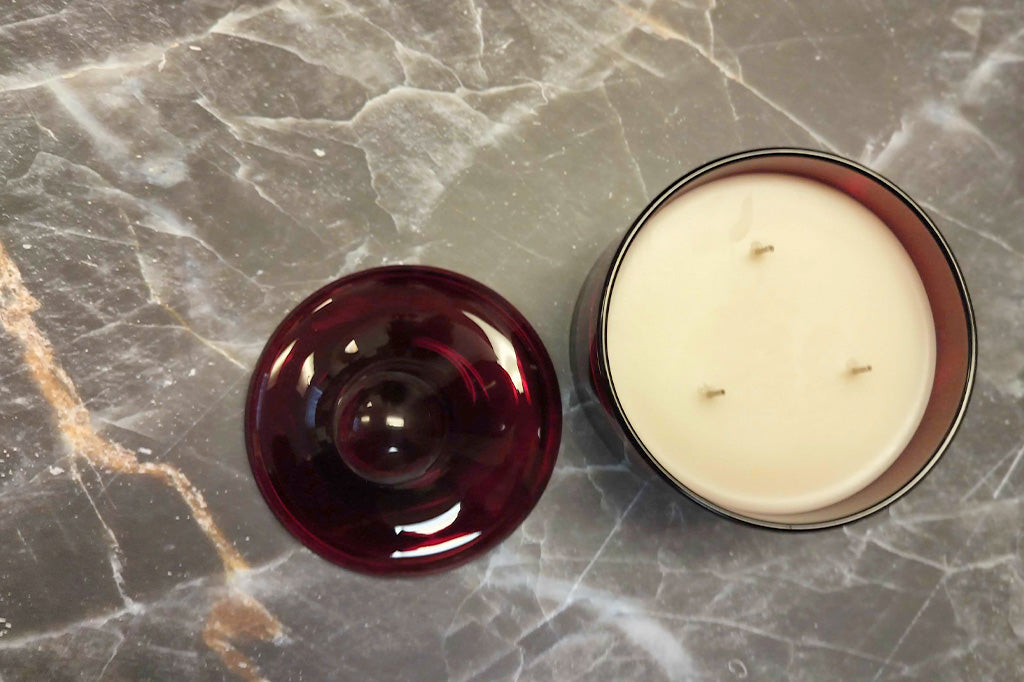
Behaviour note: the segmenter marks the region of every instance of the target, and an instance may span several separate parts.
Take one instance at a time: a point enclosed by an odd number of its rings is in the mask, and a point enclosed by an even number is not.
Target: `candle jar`
[[[570,354],[577,391],[585,413],[608,443],[621,446],[623,441],[675,488],[708,509],[732,519],[775,529],[802,530],[835,526],[861,518],[886,507],[914,487],[939,460],[962,420],[973,384],[977,353],[976,332],[971,302],[961,273],[945,240],[928,216],[910,197],[887,179],[856,163],[828,153],[807,150],[778,148],[748,151],[713,161],[674,181],[645,208],[620,241],[612,244],[599,258],[584,282],[573,317]],[[753,511],[700,492],[680,479],[678,466],[666,466],[670,453],[658,452],[639,434],[635,404],[632,414],[624,405],[609,358],[609,313],[626,257],[641,231],[675,200],[713,182],[748,174],[772,174],[812,180],[843,193],[878,218],[896,239],[917,272],[934,326],[934,377],[921,395],[921,414],[895,452],[854,489],[815,507],[787,509],[785,504],[774,507],[763,505]],[[724,387],[700,386],[705,400],[728,400]],[[753,242],[749,251],[755,258],[774,247]],[[850,364],[849,376],[871,370],[871,364]],[[651,268],[649,287],[659,287],[658,277],[667,270]],[[699,292],[680,292],[679,306],[687,305],[687,297]],[[676,461],[686,460],[687,452],[671,453]],[[689,357],[684,362],[700,365],[702,357]],[[680,405],[695,405],[692,395]],[[766,476],[763,485],[773,486],[772,477]],[[671,308],[656,314],[672,315]],[[681,385],[677,391],[696,390]]]

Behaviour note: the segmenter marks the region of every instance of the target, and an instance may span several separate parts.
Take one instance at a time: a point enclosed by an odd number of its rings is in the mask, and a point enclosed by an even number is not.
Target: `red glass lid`
[[[285,527],[313,551],[345,567],[373,574],[417,574],[447,569],[479,555],[509,535],[525,518],[540,497],[553,469],[560,440],[561,406],[556,375],[540,339],[522,315],[499,295],[474,280],[448,271],[420,266],[390,266],[358,272],[318,290],[287,315],[269,340],[253,373],[246,406],[246,442],[253,474],[269,506]]]

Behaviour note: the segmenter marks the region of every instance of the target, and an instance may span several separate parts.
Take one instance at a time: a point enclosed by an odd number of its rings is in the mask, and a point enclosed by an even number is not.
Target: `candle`
[[[607,313],[607,363],[620,408],[637,438],[661,467],[685,487],[717,505],[744,514],[797,514],[831,505],[863,489],[891,465],[911,440],[929,403],[936,363],[936,333],[928,298],[915,265],[891,230],[871,211],[845,193],[817,181],[784,173],[756,172],[718,178],[676,196],[648,218],[626,249],[614,278]]]

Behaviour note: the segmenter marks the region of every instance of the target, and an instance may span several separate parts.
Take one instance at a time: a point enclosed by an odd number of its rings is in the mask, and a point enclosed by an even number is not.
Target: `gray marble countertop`
[[[449,2],[162,0],[4,0],[0,16],[0,681],[67,680],[1004,680],[1024,677],[1024,4],[826,0],[585,3],[467,0]],[[714,156],[767,144],[825,148],[863,161],[901,184],[931,212],[961,261],[976,306],[981,347],[979,379],[963,430],[936,470],[912,493],[885,512],[841,529],[809,534],[771,533],[722,520],[681,498],[647,470],[602,447],[573,401],[567,356],[568,323],[578,286],[596,256],[667,182]],[[270,515],[250,478],[242,437],[242,404],[250,367],[278,318],[317,286],[359,268],[400,261],[452,268],[488,283],[522,309],[546,342],[562,380],[566,422],[560,458],[546,494],[524,525],[495,551],[453,572],[418,580],[378,580],[343,571],[302,548]]]

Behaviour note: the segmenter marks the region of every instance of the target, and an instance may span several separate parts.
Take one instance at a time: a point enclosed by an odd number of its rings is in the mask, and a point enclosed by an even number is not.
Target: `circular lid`
[[[246,409],[246,442],[253,474],[269,506],[285,527],[311,549],[341,566],[373,574],[418,574],[446,569],[479,555],[513,532],[539,499],[553,468],[560,440],[561,408],[556,375],[540,339],[521,314],[495,292],[468,278],[448,271],[420,266],[389,266],[363,271],[333,282],[307,298],[284,319],[266,345],[251,379]]]

